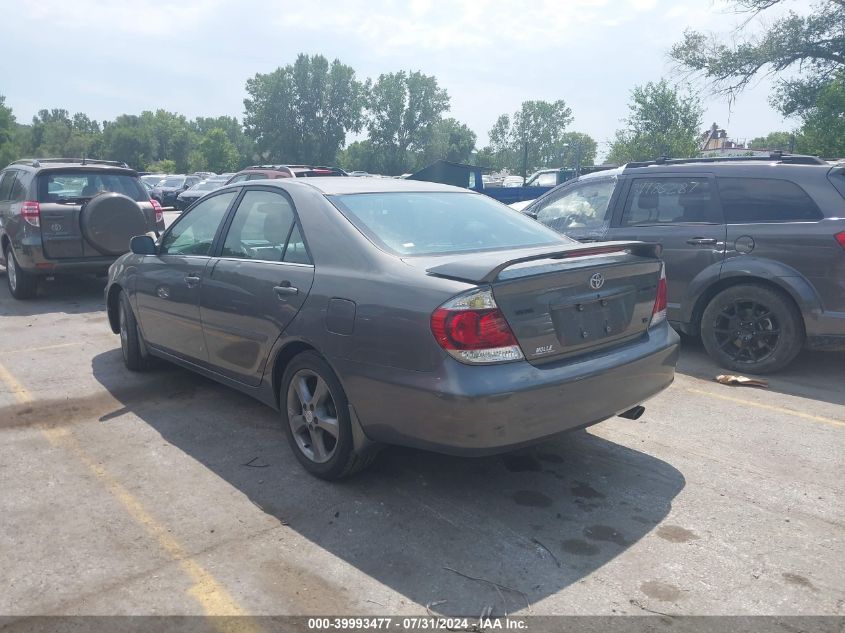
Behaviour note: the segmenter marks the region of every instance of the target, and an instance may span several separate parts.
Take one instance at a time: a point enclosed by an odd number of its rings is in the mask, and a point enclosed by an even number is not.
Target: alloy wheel
[[[120,305],[119,312],[119,324],[121,348],[124,360],[128,360],[128,327],[126,315],[126,311],[123,305]]]
[[[7,251],[6,258],[6,267],[7,275],[10,287],[12,291],[16,291],[17,287],[17,277],[15,261],[11,249]]]
[[[776,314],[768,307],[756,301],[750,300],[734,300],[720,310],[713,324],[713,330],[718,348],[729,356],[734,362],[752,364],[759,363],[769,358],[775,351],[780,340],[781,328]]]
[[[287,412],[292,434],[299,449],[308,459],[316,463],[324,463],[330,460],[337,449],[339,434],[339,425],[336,406],[328,384],[317,372],[307,369],[302,369],[293,376],[288,386],[287,399]]]

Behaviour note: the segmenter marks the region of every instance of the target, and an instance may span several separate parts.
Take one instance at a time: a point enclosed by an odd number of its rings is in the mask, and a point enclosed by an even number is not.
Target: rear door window
[[[802,222],[822,220],[823,215],[813,200],[800,186],[788,180],[755,178],[736,178],[718,177],[719,194],[727,223],[732,224],[755,223]]]
[[[11,170],[2,174],[2,178],[0,178],[0,201],[9,201],[12,187],[15,180],[15,171]]]
[[[697,223],[720,224],[721,218],[714,200],[710,179],[706,177],[656,177],[654,178],[636,178],[632,180],[622,217],[622,226],[641,226],[686,223]]]
[[[26,196],[26,192],[23,181],[23,173],[17,172],[11,188],[10,197],[10,201],[15,202],[21,202],[25,200]]]

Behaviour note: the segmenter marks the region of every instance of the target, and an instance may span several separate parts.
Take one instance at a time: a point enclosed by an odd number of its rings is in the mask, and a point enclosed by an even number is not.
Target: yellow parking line
[[[169,533],[167,528],[153,517],[138,499],[110,474],[105,467],[95,461],[66,429],[40,426],[40,430],[52,445],[72,452],[94,475],[125,509],[132,519],[146,531],[173,560],[177,562],[193,583],[188,592],[200,605],[207,616],[231,616],[246,615],[245,611],[211,573],[190,557],[179,542]],[[34,402],[33,395],[0,363],[0,380],[7,385],[19,403],[24,404]],[[219,621],[221,628],[227,631],[242,631],[246,633],[260,630],[249,620]]]
[[[65,343],[36,347],[15,349],[2,352],[5,355],[28,352],[37,352],[73,346],[81,346],[82,342],[71,342]]]
[[[831,418],[805,413],[782,407],[761,403],[754,401],[704,390],[692,388],[686,388],[686,392],[707,396],[726,401],[745,405],[761,409],[789,415],[833,426],[845,427],[845,421],[838,420]]]

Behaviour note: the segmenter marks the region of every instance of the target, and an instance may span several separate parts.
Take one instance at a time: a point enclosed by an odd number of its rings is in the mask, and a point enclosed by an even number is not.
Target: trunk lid
[[[452,256],[451,261],[427,268],[427,273],[479,284],[490,284],[495,300],[511,328],[527,361],[537,365],[622,344],[642,336],[649,328],[660,276],[659,246],[634,242],[618,242],[593,245],[574,244],[550,253],[548,248],[472,255]]]

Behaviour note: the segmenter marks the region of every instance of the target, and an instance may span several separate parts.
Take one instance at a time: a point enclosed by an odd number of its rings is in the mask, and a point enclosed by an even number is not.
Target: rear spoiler
[[[510,259],[502,260],[502,253],[491,252],[483,253],[471,258],[464,256],[457,260],[429,268],[425,271],[430,275],[478,283],[493,283],[503,270],[516,264],[546,259],[564,259],[619,252],[623,251],[639,257],[659,258],[662,251],[661,244],[632,241],[611,241],[588,246],[578,243],[551,250],[547,247],[519,250],[520,256]],[[509,250],[508,255],[514,252]]]

